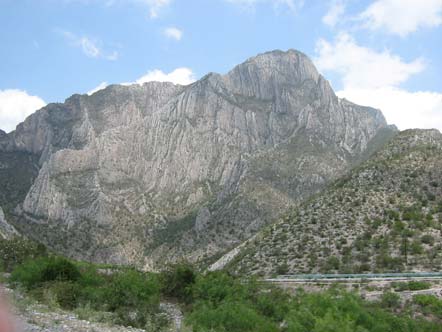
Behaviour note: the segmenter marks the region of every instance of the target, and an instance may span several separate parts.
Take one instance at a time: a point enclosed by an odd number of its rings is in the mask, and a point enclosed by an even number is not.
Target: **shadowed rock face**
[[[193,84],[186,86],[155,82],[129,86],[113,85],[92,95],[74,95],[62,104],[50,104],[27,118],[14,132],[0,137],[0,150],[4,153],[26,152],[38,157],[40,170],[25,199],[16,209],[15,226],[23,232],[39,239],[60,252],[77,258],[120,263],[134,263],[147,268],[155,268],[162,262],[184,257],[196,261],[221,253],[251,235],[290,206],[299,202],[348,170],[355,161],[361,160],[373,141],[382,142],[386,132],[392,132],[379,110],[359,106],[337,98],[326,80],[319,74],[310,60],[300,52],[290,50],[286,52],[274,51],[251,58],[225,75],[209,74]]]

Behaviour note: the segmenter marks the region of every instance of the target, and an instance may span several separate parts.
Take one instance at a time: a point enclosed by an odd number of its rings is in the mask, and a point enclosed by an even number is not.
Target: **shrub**
[[[159,302],[159,296],[160,286],[157,277],[152,274],[146,274],[132,270],[127,270],[113,275],[109,284],[105,285],[103,301],[108,305],[108,309],[112,311],[116,311],[122,308],[153,308],[157,306]]]
[[[418,305],[422,308],[424,313],[436,315],[438,318],[442,318],[442,300],[438,299],[436,296],[423,294],[418,294],[420,295],[415,295],[413,298],[413,302]]]
[[[400,297],[398,294],[391,292],[385,292],[381,297],[381,306],[388,308],[396,308],[399,306],[400,302]]]
[[[67,259],[59,257],[42,257],[37,259],[28,261],[16,267],[12,273],[11,280],[21,284],[28,289],[35,288],[45,282],[56,281],[75,281],[79,279],[80,273],[77,267]]]
[[[435,240],[434,241],[434,237],[428,234],[426,234],[421,237],[421,242],[429,245],[433,245]]]
[[[75,283],[71,282],[56,282],[51,285],[50,289],[54,294],[56,302],[60,305],[61,308],[70,310],[76,308],[79,300],[81,290],[79,285]]]
[[[46,248],[41,244],[31,241],[25,239],[20,237],[15,237],[11,239],[0,239],[0,269],[7,272],[11,272],[16,266],[28,260],[34,259],[38,257],[46,256],[47,254]]]
[[[338,270],[340,266],[340,261],[338,257],[334,256],[330,256],[326,261],[323,267],[323,270],[326,272],[334,270]]]
[[[217,271],[208,273],[204,276],[201,275],[196,278],[196,281],[192,288],[193,295],[195,301],[205,301],[215,305],[217,305],[226,299],[233,298],[244,295],[245,288],[234,278],[223,272]]]
[[[196,277],[196,273],[191,265],[187,263],[182,263],[178,264],[169,266],[166,270],[162,272],[161,277],[161,288],[163,293],[167,296],[174,297],[180,300],[180,301],[189,302],[191,301],[191,285],[195,284]]]
[[[283,263],[279,265],[278,265],[276,269],[276,274],[279,275],[284,275],[288,273],[289,269],[289,267],[287,263]]]
[[[418,254],[422,254],[423,253],[423,249],[422,245],[418,242],[417,241],[413,241],[411,244],[411,248],[410,248],[412,253],[416,255]]]
[[[392,287],[397,291],[398,291],[413,290],[411,291],[428,289],[431,287],[431,284],[427,282],[421,281],[411,281],[407,282],[396,282],[392,283]]]
[[[276,324],[268,321],[261,316],[249,306],[243,303],[226,301],[216,307],[212,307],[206,304],[202,304],[195,309],[189,316],[188,321],[192,326],[194,332],[218,331],[239,332],[269,332],[278,331]]]
[[[77,281],[80,277],[80,273],[78,267],[70,261],[64,258],[60,257],[54,257],[42,260],[44,267],[43,265],[42,273],[41,277],[43,282],[54,281]]]

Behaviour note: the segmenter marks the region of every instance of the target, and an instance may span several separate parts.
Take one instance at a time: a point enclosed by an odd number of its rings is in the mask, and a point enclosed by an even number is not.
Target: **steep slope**
[[[18,234],[14,227],[10,225],[7,221],[3,211],[1,207],[0,208],[0,239],[5,239],[18,235]]]
[[[408,271],[412,270],[439,271],[442,265],[442,134],[436,130],[407,130],[399,134],[369,160],[319,194],[315,196],[264,230],[241,248],[240,252],[229,264],[230,270],[268,275],[277,274],[314,272],[356,272]]]
[[[298,203],[344,173],[368,152],[374,141],[383,141],[381,133],[392,131],[379,111],[338,99],[325,79],[319,75],[311,61],[302,53],[291,50],[264,53],[248,60],[225,75],[211,74],[188,86],[154,82],[130,86],[111,86],[90,96],[74,95],[62,104],[51,104],[32,115],[13,132],[0,138],[0,155],[7,153],[27,153],[38,158],[39,173],[24,200],[15,210],[14,226],[22,232],[38,239],[58,251],[77,258],[118,263],[132,263],[152,269],[167,261],[184,257],[194,261],[208,258],[225,251],[249,237],[292,205]]]

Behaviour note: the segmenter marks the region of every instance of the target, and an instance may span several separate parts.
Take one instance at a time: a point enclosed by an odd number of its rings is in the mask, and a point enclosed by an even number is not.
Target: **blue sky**
[[[390,123],[395,123],[402,129],[413,127],[442,127],[442,0],[377,0],[373,1],[343,0],[140,0],[0,0],[0,45],[0,129],[10,131],[29,114],[47,103],[62,101],[74,93],[86,93],[110,83],[141,83],[151,80],[169,80],[176,83],[187,84],[209,72],[225,73],[235,65],[261,52],[276,49],[297,49],[309,55],[340,96],[362,104],[381,108]]]

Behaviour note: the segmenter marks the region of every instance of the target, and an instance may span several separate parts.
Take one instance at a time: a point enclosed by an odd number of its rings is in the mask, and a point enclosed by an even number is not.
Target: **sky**
[[[27,116],[48,103],[63,101],[74,93],[92,93],[110,84],[139,84],[154,80],[188,84],[211,72],[226,73],[234,66],[259,53],[276,49],[296,49],[305,53],[312,59],[320,72],[329,80],[337,95],[359,104],[380,108],[389,123],[397,125],[399,129],[416,128],[442,128],[442,0],[162,0],[0,0],[0,129],[10,133]]]

